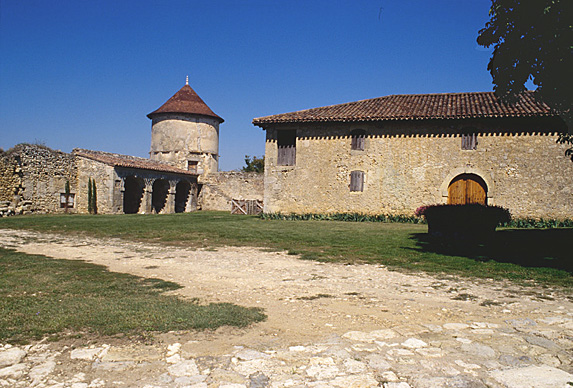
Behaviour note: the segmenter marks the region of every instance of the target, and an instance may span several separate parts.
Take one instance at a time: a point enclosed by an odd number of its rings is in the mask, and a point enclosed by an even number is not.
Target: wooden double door
[[[448,188],[448,204],[467,204],[476,203],[487,205],[487,187],[482,178],[474,174],[462,174],[453,179]]]

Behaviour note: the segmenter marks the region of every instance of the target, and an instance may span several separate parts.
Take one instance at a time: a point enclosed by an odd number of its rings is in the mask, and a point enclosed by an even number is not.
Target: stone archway
[[[140,178],[133,176],[129,176],[125,178],[124,185],[123,208],[123,212],[126,214],[133,214],[138,213],[140,208],[144,191],[145,184],[142,178]]]
[[[175,213],[181,213],[186,211],[187,205],[191,191],[191,186],[189,182],[184,180],[178,182],[176,186],[175,201]]]
[[[152,208],[154,213],[159,214],[165,208],[169,191],[170,186],[168,181],[163,179],[158,179],[154,181],[152,188]]]
[[[460,174],[452,180],[448,187],[448,204],[470,204],[474,203],[486,205],[487,203],[487,186],[484,180],[476,174]]]

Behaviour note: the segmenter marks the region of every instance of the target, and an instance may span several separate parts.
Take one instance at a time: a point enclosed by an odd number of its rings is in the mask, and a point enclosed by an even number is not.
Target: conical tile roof
[[[158,109],[148,114],[147,117],[151,119],[156,115],[164,113],[174,113],[187,114],[200,115],[212,117],[219,120],[221,124],[224,120],[213,112],[206,104],[188,84],[186,84],[174,95]]]

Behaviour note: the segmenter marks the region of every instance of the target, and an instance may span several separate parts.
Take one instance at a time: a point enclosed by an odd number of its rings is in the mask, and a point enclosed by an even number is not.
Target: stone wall
[[[21,181],[20,170],[17,157],[12,150],[5,152],[0,151],[0,202],[11,202],[14,200],[14,196],[19,193],[21,186]]]
[[[228,172],[219,172],[203,177],[201,182],[203,185],[199,197],[199,203],[202,210],[212,210],[231,211],[231,199],[240,199],[263,200],[264,184],[264,175],[260,173],[248,172],[239,172],[232,171]]]
[[[117,179],[118,179],[113,167],[106,164],[78,156],[76,156],[76,161],[78,168],[78,188],[76,196],[77,206],[77,211],[81,213],[88,213],[88,183],[90,178],[95,180],[96,186],[97,212],[102,214],[119,212],[120,210],[114,202],[114,186]]]
[[[556,130],[561,128],[561,124],[553,119],[491,119],[483,120],[366,123],[356,125],[349,123],[298,126],[278,125],[267,129],[264,202],[265,212],[302,213],[360,212],[365,213],[394,213],[411,214],[421,205],[447,202],[447,190],[450,183],[457,175],[464,173],[477,174],[487,183],[487,204],[508,207],[515,217],[536,217],[569,218],[573,215],[573,163],[564,155],[565,145],[556,144]],[[277,129],[297,129],[295,166],[277,166]],[[350,132],[355,129],[366,129],[365,150],[351,150]],[[461,150],[461,132],[474,131],[478,133],[476,150]],[[349,187],[351,171],[364,171],[364,189],[360,192],[351,192]]]
[[[71,194],[76,194],[77,170],[73,156],[41,145],[20,144],[16,146],[8,153],[16,165],[12,172],[4,161],[2,171],[2,185],[7,184],[3,196],[9,196],[9,191],[13,192],[12,205],[17,206],[19,202],[25,204],[26,210],[44,212],[59,212],[65,210],[60,207],[60,194],[64,193],[66,181],[70,182],[70,190]]]

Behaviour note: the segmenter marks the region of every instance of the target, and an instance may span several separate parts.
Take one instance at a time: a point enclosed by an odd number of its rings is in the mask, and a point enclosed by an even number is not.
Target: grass
[[[196,212],[181,214],[159,215],[58,215],[0,218],[0,228],[19,228],[47,232],[84,234],[99,237],[117,237],[129,239],[148,240],[170,244],[210,248],[227,245],[264,247],[269,250],[284,250],[303,259],[349,263],[361,262],[385,265],[392,269],[441,273],[480,278],[507,279],[520,284],[536,284],[569,288],[573,287],[571,252],[570,243],[573,239],[573,228],[542,230],[524,230],[505,228],[496,232],[493,240],[487,244],[478,246],[442,246],[427,239],[427,226],[416,224],[384,223],[357,223],[333,221],[299,221],[265,220],[251,216],[236,216],[220,212]]]
[[[64,333],[75,335],[84,332],[102,335],[124,334],[145,336],[147,332],[160,331],[198,329],[212,329],[225,325],[242,327],[264,319],[264,315],[259,309],[242,307],[223,303],[200,305],[195,300],[185,301],[164,292],[180,288],[179,284],[159,279],[142,278],[126,274],[109,272],[105,267],[80,261],[52,259],[37,255],[29,255],[0,248],[0,342],[23,343],[46,336],[57,339]]]

